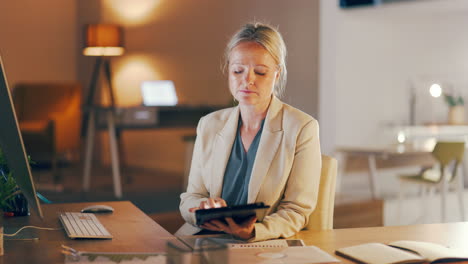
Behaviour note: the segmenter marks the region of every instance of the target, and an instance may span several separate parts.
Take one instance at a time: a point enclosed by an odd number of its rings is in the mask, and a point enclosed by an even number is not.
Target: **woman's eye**
[[[239,74],[243,72],[242,70],[234,70],[234,72],[233,70],[234,74]]]
[[[267,73],[264,72],[256,72],[257,75],[263,76]]]

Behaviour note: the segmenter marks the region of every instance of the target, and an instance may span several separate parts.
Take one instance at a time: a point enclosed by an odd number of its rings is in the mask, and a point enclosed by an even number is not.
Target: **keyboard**
[[[106,239],[112,239],[112,236],[99,221],[94,214],[90,213],[68,212],[59,214],[59,218],[68,236],[73,239],[78,238],[83,238]]]

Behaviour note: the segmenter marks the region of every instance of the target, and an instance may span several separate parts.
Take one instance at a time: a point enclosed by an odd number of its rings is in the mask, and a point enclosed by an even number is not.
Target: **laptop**
[[[141,87],[141,91],[143,102],[143,106],[174,106],[178,104],[178,100],[173,81],[167,80],[154,80],[150,81],[146,81],[142,82]]]

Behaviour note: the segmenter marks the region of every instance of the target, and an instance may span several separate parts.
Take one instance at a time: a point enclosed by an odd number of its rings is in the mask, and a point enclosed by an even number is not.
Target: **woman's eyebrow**
[[[246,66],[249,64],[245,64],[238,62],[233,62],[229,65],[236,66]],[[264,64],[257,64],[253,66],[256,67],[261,67],[270,68],[270,67]]]

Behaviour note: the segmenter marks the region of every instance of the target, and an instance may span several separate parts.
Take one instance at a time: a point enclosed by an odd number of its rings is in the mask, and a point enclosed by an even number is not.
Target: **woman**
[[[304,227],[316,204],[320,177],[321,161],[317,121],[310,116],[282,102],[277,98],[284,88],[286,80],[286,48],[280,33],[269,25],[256,23],[246,25],[232,37],[225,50],[225,64],[228,74],[230,92],[239,103],[237,107],[229,108],[212,113],[202,118],[198,124],[197,133],[187,191],[181,195],[180,211],[187,223],[175,234],[180,235],[192,235],[203,229],[228,233],[245,240],[258,241],[275,238],[292,236]],[[225,221],[213,220],[199,227],[195,226],[195,210],[250,203],[261,202],[271,206],[263,221],[256,223],[255,217],[238,224],[228,217]]]

